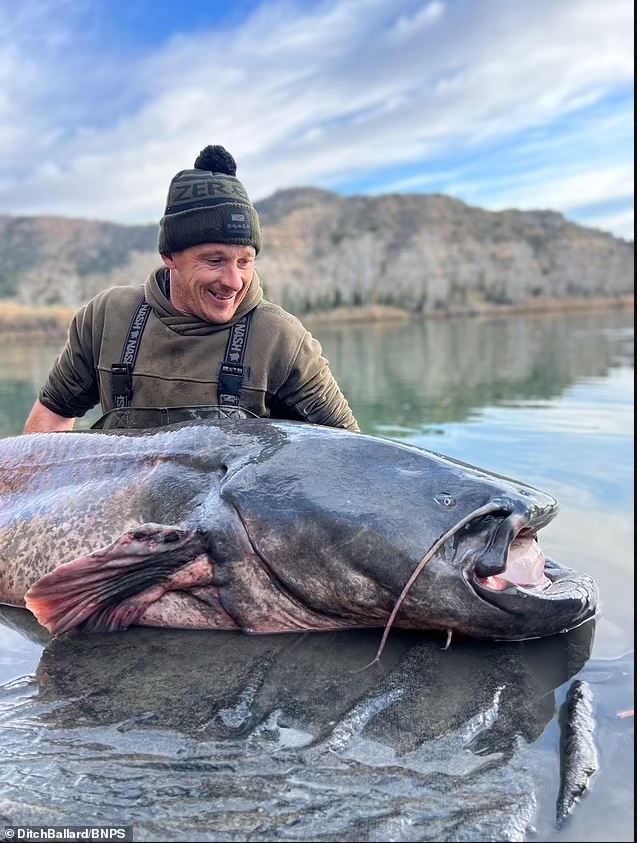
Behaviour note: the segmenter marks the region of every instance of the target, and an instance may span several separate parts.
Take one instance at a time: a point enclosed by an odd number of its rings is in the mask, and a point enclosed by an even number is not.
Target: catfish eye
[[[435,496],[434,500],[442,506],[446,508],[453,508],[456,504],[456,499],[451,495],[447,493],[442,493]]]

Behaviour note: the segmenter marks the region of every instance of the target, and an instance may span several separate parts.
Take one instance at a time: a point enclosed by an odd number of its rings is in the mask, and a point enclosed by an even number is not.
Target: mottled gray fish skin
[[[599,764],[594,735],[595,731],[594,697],[590,685],[583,680],[575,680],[570,686],[560,714],[561,738],[560,790],[558,796],[556,810],[556,824],[558,828],[562,827],[568,818],[577,802],[590,786],[592,776],[599,770]]]
[[[265,420],[188,422],[153,431],[45,434],[0,440],[0,601],[27,606],[55,633],[78,625],[98,631],[118,629],[132,623],[192,628],[235,629],[256,633],[383,626],[411,573],[438,539],[465,518],[470,521],[435,553],[403,602],[395,624],[413,629],[450,630],[484,638],[523,639],[563,632],[595,616],[598,594],[591,578],[547,559],[545,588],[511,585],[501,590],[490,588],[489,579],[504,572],[510,546],[521,536],[535,535],[558,512],[554,498],[530,486],[439,455],[374,437],[301,423]],[[486,507],[490,512],[471,520],[472,512]]]

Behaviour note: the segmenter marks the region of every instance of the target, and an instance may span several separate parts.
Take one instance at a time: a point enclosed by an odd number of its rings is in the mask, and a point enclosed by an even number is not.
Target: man
[[[159,249],[164,266],[152,273],[145,287],[115,287],[99,294],[77,313],[70,326],[68,342],[52,368],[26,423],[25,433],[72,430],[75,420],[100,401],[104,414],[120,414],[116,426],[126,426],[127,409],[224,406],[245,408],[258,416],[294,419],[357,431],[359,427],[322,354],[320,345],[294,316],[264,299],[254,263],[262,243],[257,213],[237,177],[235,159],[221,146],[207,146],[197,158],[194,169],[181,171],[171,180],[165,213],[160,223]]]

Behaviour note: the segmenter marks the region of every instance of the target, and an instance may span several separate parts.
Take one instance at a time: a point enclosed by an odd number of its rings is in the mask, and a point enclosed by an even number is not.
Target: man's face
[[[163,262],[171,269],[170,299],[174,307],[182,313],[196,316],[213,323],[225,323],[231,319],[246,295],[254,273],[255,249],[251,246],[239,246],[223,244],[202,244],[168,255],[162,255]]]

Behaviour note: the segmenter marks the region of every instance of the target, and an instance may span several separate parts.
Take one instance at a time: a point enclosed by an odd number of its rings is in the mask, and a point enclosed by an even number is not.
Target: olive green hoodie
[[[261,417],[290,418],[357,431],[358,425],[323,356],[320,345],[294,316],[264,299],[256,272],[246,296],[229,322],[218,324],[176,311],[168,297],[169,272],[163,267],[152,273],[145,287],[115,287],[100,293],[76,314],[70,326],[68,340],[40,393],[40,402],[54,412],[65,417],[79,417],[100,402],[104,413],[113,408],[111,365],[120,361],[130,323],[144,294],[152,309],[142,337],[133,375],[133,407],[165,407],[210,405],[218,403],[218,379],[231,327],[250,310],[252,315],[244,363],[246,367],[240,401],[240,405]]]

